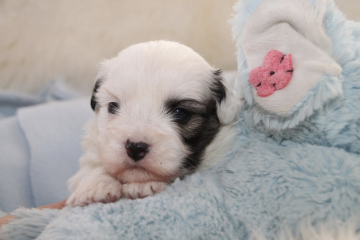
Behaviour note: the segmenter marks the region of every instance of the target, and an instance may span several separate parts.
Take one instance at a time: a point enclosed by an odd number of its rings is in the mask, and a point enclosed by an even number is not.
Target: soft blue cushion
[[[0,209],[4,211],[9,212],[21,206],[26,207],[34,207],[34,204],[32,196],[32,190],[29,172],[29,152],[28,145],[23,132],[16,117],[12,117],[0,121],[0,172]]]
[[[93,115],[88,98],[84,99],[65,101],[41,105],[31,108],[21,109],[18,113],[18,118],[21,126],[24,133],[30,150],[29,163],[29,172],[34,206],[40,206],[60,201],[67,198],[69,194],[66,183],[67,179],[74,175],[78,169],[79,163],[78,161],[82,152],[80,144],[83,133],[83,127],[85,123]]]
[[[93,115],[88,98],[69,100],[81,96],[60,80],[51,82],[40,94],[35,95],[13,92],[0,91],[0,210],[7,212],[11,212],[20,206],[25,207],[35,207],[45,205],[65,199],[69,194],[66,183],[67,179],[78,170],[78,160],[81,153],[80,143],[84,123]]]

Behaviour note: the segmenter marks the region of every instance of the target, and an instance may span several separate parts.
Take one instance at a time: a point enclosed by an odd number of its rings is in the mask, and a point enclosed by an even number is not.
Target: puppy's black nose
[[[148,152],[148,144],[141,142],[134,143],[129,140],[126,141],[125,147],[127,151],[127,155],[131,158],[136,162],[144,158],[144,157]]]

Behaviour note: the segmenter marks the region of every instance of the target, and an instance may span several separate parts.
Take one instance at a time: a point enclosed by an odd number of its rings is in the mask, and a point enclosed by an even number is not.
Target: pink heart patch
[[[291,54],[284,55],[280,52],[276,50],[271,50],[266,55],[263,62],[263,66],[260,66],[254,69],[250,72],[249,81],[256,89],[257,93],[260,97],[266,97],[271,95],[277,90],[284,89],[290,81],[292,77],[293,71]]]

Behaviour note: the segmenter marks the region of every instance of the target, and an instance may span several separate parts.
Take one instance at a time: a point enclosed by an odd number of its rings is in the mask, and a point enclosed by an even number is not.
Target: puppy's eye
[[[180,123],[185,123],[188,119],[189,121],[189,119],[191,115],[191,113],[190,113],[184,109],[182,108],[177,108],[172,111],[172,115],[174,119],[175,122]]]
[[[116,114],[119,110],[119,104],[115,102],[111,102],[108,107],[108,112],[112,114]]]

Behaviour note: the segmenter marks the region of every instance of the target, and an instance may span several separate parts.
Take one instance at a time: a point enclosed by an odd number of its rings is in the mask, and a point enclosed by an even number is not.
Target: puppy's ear
[[[91,108],[95,111],[97,106],[99,105],[96,95],[96,93],[97,93],[99,89],[102,84],[102,80],[101,79],[97,79],[95,83],[95,85],[93,89],[91,100]]]
[[[242,103],[233,90],[230,89],[225,81],[222,76],[222,71],[223,70],[219,69],[213,72],[213,83],[211,87],[211,90],[217,103],[217,114],[219,119],[222,124],[229,124],[236,121],[238,117],[242,107]]]

